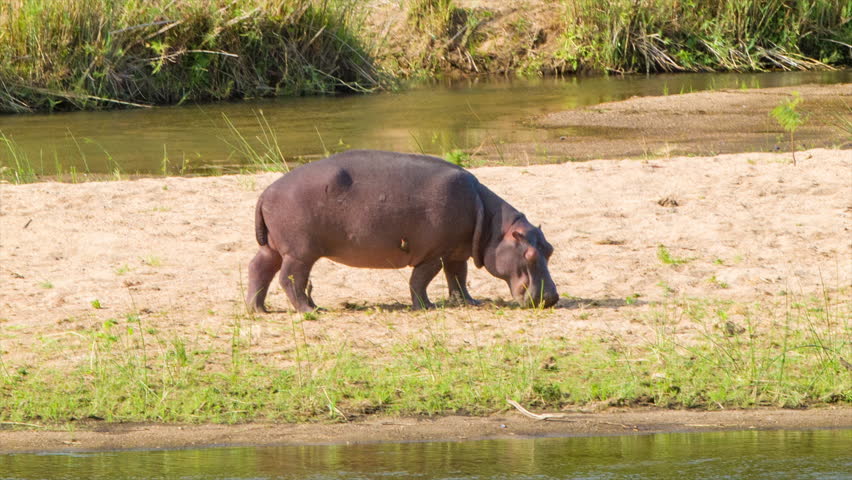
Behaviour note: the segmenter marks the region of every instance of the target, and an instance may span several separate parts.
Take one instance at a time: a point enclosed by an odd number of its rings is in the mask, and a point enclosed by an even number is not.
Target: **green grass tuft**
[[[661,244],[657,248],[657,256],[659,260],[663,263],[667,265],[678,265],[687,263],[691,260],[687,258],[677,258],[672,256],[667,247]]]
[[[798,92],[793,92],[790,98],[784,100],[769,113],[784,130],[788,132],[790,136],[790,146],[794,166],[796,164],[794,134],[797,129],[805,122],[806,118],[798,110],[798,106],[802,100]]]
[[[38,181],[39,177],[35,170],[33,165],[26,153],[22,150],[14,140],[0,131],[0,180],[15,184],[33,183]]]
[[[471,159],[471,155],[468,153],[460,149],[456,149],[444,154],[444,159],[449,162],[461,167],[466,168],[470,167]]]
[[[231,138],[225,140],[232,152],[240,158],[241,162],[250,166],[256,171],[279,172],[289,172],[289,165],[280,147],[277,135],[264,115],[262,110],[257,110],[255,114],[260,133],[254,140],[250,140],[237,128],[226,114],[221,114],[228,129]]]

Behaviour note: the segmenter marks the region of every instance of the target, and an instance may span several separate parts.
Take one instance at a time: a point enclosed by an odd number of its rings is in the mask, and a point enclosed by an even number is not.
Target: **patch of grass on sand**
[[[777,305],[745,304],[699,299],[673,301],[653,308],[644,322],[649,332],[645,341],[629,344],[615,332],[599,338],[558,337],[542,341],[497,340],[488,344],[461,344],[440,329],[440,321],[422,333],[398,339],[392,344],[367,353],[344,344],[306,340],[299,315],[281,324],[284,361],[275,366],[265,363],[251,343],[251,327],[262,320],[242,316],[233,318],[228,346],[217,350],[197,344],[197,339],[162,336],[135,314],[109,320],[88,331],[74,332],[84,341],[65,354],[81,360],[66,371],[40,367],[36,364],[0,367],[0,421],[61,423],[93,417],[109,421],[236,422],[255,420],[340,421],[370,414],[429,415],[455,413],[482,415],[507,409],[507,397],[536,410],[556,410],[594,403],[615,406],[650,405],[669,408],[788,407],[852,403],[852,379],[842,359],[852,359],[849,291],[836,297],[828,294]],[[325,313],[319,321],[331,321],[332,313]],[[683,319],[690,325],[684,334]],[[533,321],[552,321],[540,316]]]
[[[663,263],[667,265],[679,265],[687,263],[691,260],[687,258],[681,258],[673,257],[667,247],[661,244],[657,248],[657,256],[659,260]]]

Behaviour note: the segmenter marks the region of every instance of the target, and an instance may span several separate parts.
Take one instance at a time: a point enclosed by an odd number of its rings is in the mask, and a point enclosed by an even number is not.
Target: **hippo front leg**
[[[310,272],[315,260],[308,262],[302,261],[289,256],[285,256],[282,262],[280,278],[281,285],[294,308],[299,312],[304,313],[311,312],[317,308],[306,289],[308,284]]]
[[[427,289],[428,285],[441,269],[442,265],[440,259],[426,262],[414,267],[410,279],[410,285],[413,308],[414,310],[435,308],[435,305],[428,300]]]
[[[467,275],[467,261],[444,261],[444,270],[448,284],[449,290],[449,298],[451,302],[456,302],[464,304],[477,306],[481,303],[471,297],[466,287]]]
[[[265,305],[265,301],[269,286],[276,273],[281,267],[282,259],[281,255],[267,245],[260,247],[258,252],[249,265],[249,280],[246,304],[249,310],[256,312],[267,312]]]

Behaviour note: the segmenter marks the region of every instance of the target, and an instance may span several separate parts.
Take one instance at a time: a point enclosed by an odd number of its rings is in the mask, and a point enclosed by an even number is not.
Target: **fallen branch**
[[[21,274],[6,267],[2,267],[2,271],[3,270],[9,273],[13,278],[19,279],[23,279],[26,277],[25,276]]]
[[[59,97],[71,100],[76,99],[101,101],[140,108],[151,108],[151,105],[136,103],[86,94],[76,93],[72,92],[51,90],[43,88],[31,87],[24,87],[34,92],[56,97]]]
[[[142,59],[143,61],[148,62],[158,60],[162,61],[167,60],[172,62],[179,57],[188,53],[199,53],[220,55],[233,58],[239,58],[239,55],[222,51],[201,50],[195,49],[189,50],[181,49],[173,53],[161,55],[161,56],[146,58]]]
[[[109,32],[110,35],[116,35],[125,32],[138,29],[145,28],[151,26],[158,26],[173,23],[173,20],[163,20],[159,21],[156,21],[148,23],[130,26],[121,29],[115,30]]]
[[[515,408],[522,414],[533,419],[543,421],[572,421],[567,419],[569,416],[569,414],[559,413],[553,413],[535,414],[527,410],[519,404],[512,400],[507,398],[506,400],[509,404]]]

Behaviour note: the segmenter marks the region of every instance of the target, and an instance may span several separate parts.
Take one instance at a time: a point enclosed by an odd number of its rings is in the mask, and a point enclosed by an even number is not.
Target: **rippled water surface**
[[[189,479],[198,480],[231,479],[496,479],[782,479],[844,480],[852,478],[852,430],[824,430],[803,432],[762,431],[593,437],[553,438],[453,442],[239,448],[214,448],[190,450],[109,452],[105,453],[0,455],[0,479]]]
[[[9,138],[39,174],[52,175],[58,168],[67,173],[73,166],[77,172],[111,173],[117,168],[124,173],[186,173],[237,169],[248,160],[240,152],[241,136],[257,149],[274,138],[286,158],[316,159],[327,151],[361,148],[422,152],[440,155],[454,149],[473,149],[484,143],[542,142],[553,133],[527,125],[532,116],[636,96],[660,95],[721,88],[750,88],[799,85],[805,83],[839,83],[852,81],[852,71],[833,72],[794,72],[751,74],[688,74],[642,76],[578,77],[530,80],[512,79],[471,80],[423,85],[397,92],[350,96],[290,98],[118,111],[32,115],[0,116],[0,132]],[[0,147],[0,159],[10,153]],[[577,131],[571,134],[582,135],[596,133]]]

